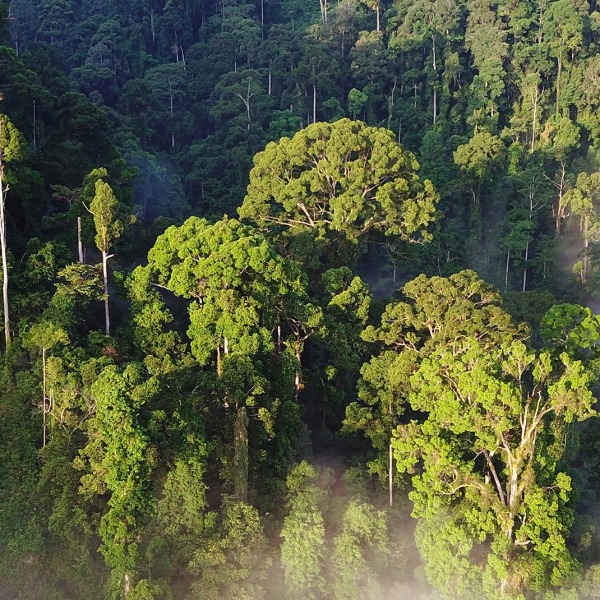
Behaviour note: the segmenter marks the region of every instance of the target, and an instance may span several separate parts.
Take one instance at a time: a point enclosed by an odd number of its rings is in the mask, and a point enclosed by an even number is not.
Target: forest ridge
[[[256,0],[0,0],[0,250],[3,322],[0,349],[0,597],[9,600],[253,600],[280,599],[349,600],[591,600],[600,596],[600,427],[596,410],[600,366],[598,298],[600,252],[600,15],[595,2],[575,0],[512,1],[464,0]]]

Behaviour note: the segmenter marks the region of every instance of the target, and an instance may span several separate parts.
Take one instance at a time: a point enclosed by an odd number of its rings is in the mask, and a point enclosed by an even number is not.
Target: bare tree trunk
[[[581,224],[580,229],[583,240],[583,250],[582,273],[581,277],[582,285],[584,285],[587,283],[589,272],[589,238],[588,234],[589,224],[588,226],[589,219],[587,215],[581,218]]]
[[[535,148],[536,131],[537,121],[537,115],[538,105],[540,98],[539,90],[536,84],[535,91],[532,96],[533,106],[532,131],[531,148],[531,152],[534,152]]]
[[[37,136],[36,132],[37,126],[37,119],[36,102],[37,101],[33,100],[33,123],[32,127],[33,139],[33,145],[34,151],[37,150]]]
[[[9,317],[8,288],[8,276],[7,253],[6,227],[5,216],[5,197],[4,195],[8,188],[4,188],[3,176],[3,167],[0,161],[0,241],[2,262],[3,282],[3,300],[4,322],[6,348],[10,347],[11,335]]]
[[[47,446],[46,445],[46,415],[47,411],[46,404],[47,397],[46,388],[46,349],[42,347],[42,357],[43,379],[43,400],[42,404],[43,424],[43,447]]]
[[[109,257],[105,251],[102,251],[103,276],[105,312],[105,330],[106,336],[110,336],[110,326],[109,303],[108,280],[107,262]]]
[[[77,217],[77,227],[78,249],[78,253],[79,263],[82,264],[84,263],[84,256],[82,240],[81,231],[81,217]]]
[[[390,440],[389,447],[389,454],[388,477],[389,499],[389,507],[393,506],[393,448]]]
[[[397,78],[394,78],[394,83],[389,101],[388,102],[388,114],[387,127],[389,130],[391,121],[393,115],[394,103],[394,99],[395,91],[397,87]]]
[[[187,75],[187,73],[185,55],[182,45],[178,46],[180,47],[181,54],[183,66],[184,74]]]
[[[297,402],[299,398],[299,395],[301,388],[301,343],[297,333],[297,337],[295,345],[295,356],[297,363],[295,374],[294,385],[294,401]]]
[[[558,191],[558,200],[554,208],[555,230],[556,238],[560,240],[561,234],[561,226],[562,222],[567,216],[567,207],[563,202],[565,191],[566,165],[564,159],[561,162],[561,174],[558,182],[553,182]]]
[[[527,264],[529,253],[529,242],[527,242],[525,250],[524,264],[523,273],[523,279],[522,292],[526,292],[527,280]]]
[[[504,290],[505,294],[507,292],[508,284],[509,269],[510,263],[510,249],[508,249],[507,252],[506,264],[505,269],[505,285]]]
[[[174,98],[172,88],[172,82],[170,76],[168,79],[169,90],[170,102],[170,108],[171,128],[175,127],[173,121],[174,115]],[[171,139],[171,145],[174,149],[175,145],[175,138],[173,129],[172,128]]]
[[[244,405],[237,410],[234,432],[234,487],[235,497],[238,502],[247,502],[248,498],[248,479],[249,463],[248,440],[248,431],[247,433],[248,421],[247,410]]]
[[[129,573],[125,573],[124,578],[124,595],[127,596],[131,590],[131,577]]]
[[[562,59],[559,55],[558,60],[558,65],[556,85],[556,117],[560,116],[559,115],[560,109],[560,87],[561,83],[562,65]]]
[[[317,101],[317,92],[316,87],[313,83],[313,123],[316,123],[316,119]]]

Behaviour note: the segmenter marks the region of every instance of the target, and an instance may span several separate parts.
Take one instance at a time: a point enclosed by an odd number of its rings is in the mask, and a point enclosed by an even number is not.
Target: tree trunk
[[[535,141],[537,121],[537,115],[538,103],[540,98],[539,95],[539,91],[537,85],[536,85],[534,94],[532,98],[533,102],[533,110],[532,127],[531,150],[532,154],[535,149]]]
[[[47,446],[46,445],[46,394],[46,349],[42,347],[42,357],[43,379],[43,400],[42,404],[43,422],[43,447]]]
[[[527,242],[525,250],[524,264],[523,275],[523,279],[522,292],[526,292],[527,280],[527,264],[529,252],[529,242]]]
[[[5,191],[3,179],[2,165],[0,162],[0,240],[3,276],[3,300],[4,322],[6,349],[10,346],[11,337],[10,332],[8,293],[8,276],[7,253],[6,228],[5,215]]]
[[[103,278],[105,311],[105,330],[106,336],[110,336],[110,326],[109,303],[108,280],[107,262],[108,258],[106,251],[102,251]]]
[[[589,227],[588,223],[590,218],[587,215],[581,218],[581,233],[583,240],[583,250],[582,273],[581,280],[583,286],[587,283],[589,272],[589,240],[588,231]]]
[[[562,222],[566,217],[566,207],[563,203],[563,199],[565,190],[565,184],[566,170],[565,161],[561,160],[561,172],[560,181],[555,184],[558,190],[558,202],[554,212],[555,224],[555,229],[556,239],[560,239],[561,235],[561,226]]]
[[[505,285],[504,290],[505,294],[507,292],[508,284],[509,269],[510,263],[510,249],[508,249],[507,252],[506,264],[505,269]]]
[[[183,70],[185,75],[187,75],[187,70],[186,65],[185,54],[182,45],[180,45],[179,48],[180,48],[183,66]]]
[[[392,507],[393,505],[393,449],[391,440],[389,444],[388,471],[388,477],[389,499],[389,506]]]
[[[127,596],[131,590],[131,577],[129,573],[125,573],[124,576],[124,587],[123,592],[124,590],[124,595]]]
[[[77,217],[77,229],[78,249],[78,253],[79,263],[82,264],[84,263],[84,257],[82,240],[81,231],[81,217]]]
[[[248,498],[248,475],[249,465],[248,442],[248,431],[247,433],[248,421],[247,410],[245,406],[241,406],[237,411],[234,432],[234,489],[235,497],[238,502],[247,502]]]
[[[37,150],[37,136],[36,132],[37,126],[37,117],[36,102],[37,101],[33,100],[33,122],[32,126],[33,140],[33,145],[34,151]]]
[[[560,116],[559,115],[560,107],[560,87],[561,83],[562,65],[562,57],[558,56],[558,67],[556,85],[556,117]]]
[[[297,361],[297,364],[295,372],[294,387],[294,402],[298,401],[301,388],[301,348],[302,344],[298,334],[296,334],[295,353],[295,357]]]

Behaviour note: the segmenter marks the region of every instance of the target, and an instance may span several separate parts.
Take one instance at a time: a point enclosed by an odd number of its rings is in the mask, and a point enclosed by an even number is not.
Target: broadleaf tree
[[[413,515],[419,518],[416,537],[429,579],[446,596],[522,598],[525,591],[568,584],[578,568],[566,545],[573,513],[568,503],[572,487],[571,478],[559,467],[564,451],[564,438],[571,424],[594,416],[591,373],[565,353],[553,361],[551,352],[535,350],[527,346],[526,331],[514,325],[499,305],[499,296],[470,272],[462,272],[447,279],[421,277],[404,287],[406,300],[388,305],[379,328],[369,328],[364,337],[384,343],[384,350],[363,371],[363,385],[387,388],[371,379],[378,362],[390,360],[389,352],[397,354],[396,362],[405,368],[402,386],[393,390],[410,410],[410,417],[397,426],[392,442],[397,469],[411,476]]]

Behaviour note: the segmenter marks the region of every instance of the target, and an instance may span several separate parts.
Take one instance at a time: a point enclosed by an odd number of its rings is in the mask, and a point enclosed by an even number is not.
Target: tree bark
[[[393,448],[390,440],[389,447],[389,455],[388,476],[388,480],[389,502],[389,506],[392,507],[393,505]]]
[[[105,332],[107,336],[110,336],[110,326],[109,303],[108,283],[108,279],[107,262],[109,257],[105,251],[102,251],[103,277],[105,312]]]
[[[247,502],[248,498],[248,475],[249,465],[248,442],[248,431],[247,433],[248,421],[247,410],[244,405],[237,410],[234,432],[234,489],[235,497],[238,502]]]
[[[82,264],[84,263],[84,256],[82,239],[81,232],[81,217],[77,217],[77,229],[78,249],[78,253],[79,263]]]
[[[46,404],[47,399],[46,384],[46,349],[42,347],[42,357],[43,379],[43,400],[42,404],[43,424],[43,447],[45,447],[47,438],[46,433],[46,415],[47,411]]]
[[[8,286],[7,244],[6,239],[5,204],[5,191],[3,179],[3,167],[0,161],[0,242],[2,262],[3,280],[3,300],[4,322],[6,348],[10,347],[11,335],[9,317]]]

